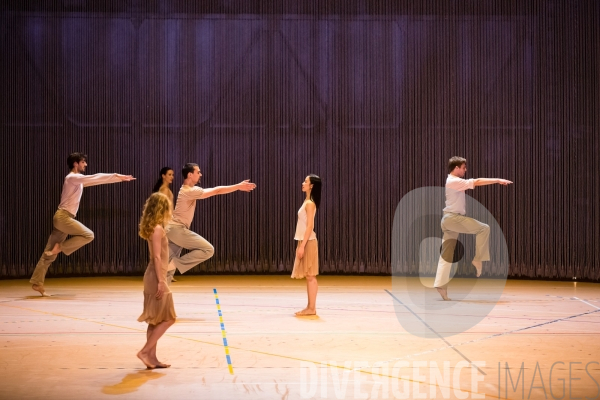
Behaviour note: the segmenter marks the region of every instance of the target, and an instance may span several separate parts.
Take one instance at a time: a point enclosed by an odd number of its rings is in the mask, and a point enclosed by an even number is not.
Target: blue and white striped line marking
[[[221,310],[217,292],[215,287],[213,290],[215,297],[216,304],[218,312],[223,342],[229,371],[232,376],[233,374],[233,369],[227,341],[226,337],[226,333],[225,329]]]

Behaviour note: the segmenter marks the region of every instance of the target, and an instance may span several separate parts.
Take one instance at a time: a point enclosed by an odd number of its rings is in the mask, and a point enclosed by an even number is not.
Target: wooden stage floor
[[[466,332],[447,337],[425,338],[407,332],[399,321],[421,318],[407,308],[399,312],[392,294],[392,277],[319,277],[318,317],[295,318],[293,313],[306,305],[305,281],[295,281],[286,276],[176,276],[180,280],[171,285],[179,320],[158,343],[158,359],[173,365],[169,369],[147,370],[135,355],[144,343],[146,324],[135,321],[142,310],[142,277],[47,279],[46,288],[53,296],[45,299],[31,290],[27,280],[0,280],[0,399],[285,399],[472,398],[505,399],[600,398],[600,284],[585,283],[509,280],[499,301],[482,321]],[[233,374],[228,367],[213,287],[218,291]],[[449,309],[447,318],[456,318]]]

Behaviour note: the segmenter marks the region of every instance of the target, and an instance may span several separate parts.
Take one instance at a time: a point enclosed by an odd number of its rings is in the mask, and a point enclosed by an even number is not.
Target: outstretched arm
[[[242,191],[249,192],[256,188],[256,185],[248,180],[245,180],[236,185],[224,186],[219,186],[212,188],[208,188],[204,189],[203,193],[200,198],[203,199],[213,196],[231,193],[237,191]]]
[[[130,175],[123,175],[115,173],[114,174],[98,173],[99,174],[89,175],[76,174],[68,176],[69,181],[74,184],[83,184],[84,187],[121,182],[135,180],[135,178]]]
[[[478,179],[474,179],[474,186],[481,186],[494,184],[498,184],[505,185],[512,184],[513,182],[508,180],[497,178],[476,178]]]
[[[116,174],[118,178],[122,181],[131,181],[137,179],[132,176],[133,175],[128,175]]]

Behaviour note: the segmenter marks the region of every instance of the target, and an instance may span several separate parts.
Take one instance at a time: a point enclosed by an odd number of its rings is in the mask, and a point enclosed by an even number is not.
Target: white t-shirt
[[[445,185],[446,189],[445,193],[446,197],[446,202],[445,200],[446,207],[442,210],[445,212],[455,213],[465,215],[466,213],[466,204],[465,191],[469,189],[474,189],[474,179],[470,179],[466,180],[455,176],[451,174],[449,174]]]
[[[116,173],[110,174],[101,173],[92,175],[86,175],[70,172],[65,178],[60,203],[58,208],[66,211],[75,216],[77,213],[84,187],[99,185],[101,184],[116,183],[121,181]]]
[[[200,199],[204,192],[203,188],[196,186],[192,186],[182,185],[177,197],[177,200],[171,224],[182,225],[189,229],[193,219],[197,200]]]

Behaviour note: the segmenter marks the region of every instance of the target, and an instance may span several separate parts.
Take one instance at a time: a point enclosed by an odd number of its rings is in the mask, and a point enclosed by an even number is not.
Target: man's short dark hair
[[[451,173],[457,167],[461,168],[460,167],[468,161],[464,158],[458,156],[454,156],[449,159],[448,168],[448,172]]]
[[[187,163],[183,166],[182,171],[183,179],[187,179],[189,173],[193,173],[194,171],[194,167],[199,167],[198,164],[192,163]]]
[[[67,159],[67,163],[69,167],[69,169],[72,169],[74,163],[78,163],[82,161],[86,161],[87,163],[87,155],[79,152],[74,152],[69,155]]]

